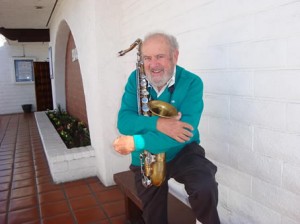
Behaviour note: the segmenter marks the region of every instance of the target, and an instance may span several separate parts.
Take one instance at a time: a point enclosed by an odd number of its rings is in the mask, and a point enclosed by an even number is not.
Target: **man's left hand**
[[[177,116],[173,118],[166,118],[160,117],[157,122],[157,130],[167,135],[172,138],[181,143],[183,143],[190,140],[190,139],[193,135],[193,126],[185,122],[180,121],[182,114],[179,112]]]
[[[113,146],[116,152],[121,153],[119,154],[125,155],[130,154],[135,149],[134,140],[133,136],[120,136],[113,142]]]

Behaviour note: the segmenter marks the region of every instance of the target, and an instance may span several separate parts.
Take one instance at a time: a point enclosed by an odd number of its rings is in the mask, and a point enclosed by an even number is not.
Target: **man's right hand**
[[[115,150],[115,151],[123,155],[126,155],[130,153],[135,150],[134,140],[133,136],[120,136],[113,142],[113,146]]]
[[[182,114],[179,112],[177,116],[173,118],[164,118],[160,117],[157,122],[157,130],[167,135],[172,138],[181,143],[183,143],[189,140],[193,136],[192,131],[194,130],[192,126],[190,124],[180,121]]]

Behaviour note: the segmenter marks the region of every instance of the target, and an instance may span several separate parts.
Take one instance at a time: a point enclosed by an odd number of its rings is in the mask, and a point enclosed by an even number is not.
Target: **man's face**
[[[165,85],[172,76],[177,62],[178,56],[178,50],[172,52],[170,47],[167,41],[162,37],[153,37],[143,43],[142,48],[142,57],[143,59],[145,72],[148,80],[152,85],[160,89]]]

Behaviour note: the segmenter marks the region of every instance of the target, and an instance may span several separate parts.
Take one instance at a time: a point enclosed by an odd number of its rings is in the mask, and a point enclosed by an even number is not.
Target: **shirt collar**
[[[164,91],[168,86],[168,88],[175,84],[175,78],[176,70],[175,68],[172,76],[163,88],[159,91],[158,90],[156,87],[152,86],[155,91],[156,91],[157,95],[158,98]]]

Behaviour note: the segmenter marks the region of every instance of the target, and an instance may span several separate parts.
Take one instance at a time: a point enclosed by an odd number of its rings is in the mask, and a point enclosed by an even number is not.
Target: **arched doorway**
[[[56,38],[55,47],[54,62],[55,66],[54,79],[54,95],[54,105],[56,108],[59,104],[63,108],[70,114],[82,121],[88,125],[88,121],[86,109],[85,97],[84,90],[80,68],[80,64],[79,60],[72,60],[72,51],[77,48],[71,31],[68,25],[65,21],[62,21],[59,27]]]

